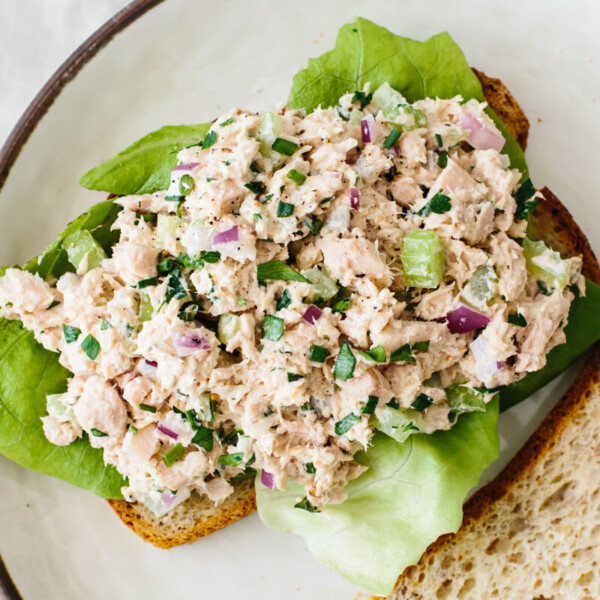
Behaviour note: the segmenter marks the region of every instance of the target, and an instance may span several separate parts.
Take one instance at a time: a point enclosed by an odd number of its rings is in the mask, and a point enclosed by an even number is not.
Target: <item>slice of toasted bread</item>
[[[252,513],[256,508],[253,479],[237,485],[234,495],[221,505],[215,506],[206,498],[195,494],[163,518],[158,518],[142,504],[111,500],[109,503],[124,523],[145,540],[159,547],[169,548],[204,537]],[[583,253],[588,275],[595,279],[600,270],[587,241],[577,226],[571,226],[572,220],[568,212],[553,195],[547,192],[548,202],[540,204],[537,214],[541,219],[545,232],[552,231],[552,240],[558,247],[568,250],[568,254]],[[527,118],[513,97],[500,80],[490,78],[480,72],[475,71],[482,84],[486,98],[491,107],[502,117],[511,133],[524,148],[526,144],[529,125]]]

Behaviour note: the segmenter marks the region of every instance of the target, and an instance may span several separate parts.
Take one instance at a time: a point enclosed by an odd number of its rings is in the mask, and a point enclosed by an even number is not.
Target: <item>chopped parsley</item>
[[[386,405],[393,409],[397,409],[396,410],[400,408],[397,398],[392,398]]]
[[[187,296],[187,291],[182,280],[180,271],[178,269],[174,269],[170,275],[167,281],[166,300],[167,303],[174,299],[181,299]]]
[[[190,322],[194,321],[197,315],[200,310],[200,306],[196,303],[192,301],[184,303],[178,313],[178,318],[185,322]]]
[[[419,431],[419,429],[412,421],[408,423],[402,426],[402,432],[415,431]]]
[[[282,218],[290,217],[293,213],[295,208],[294,204],[288,203],[280,200],[278,204],[276,213],[277,217]]]
[[[374,414],[375,409],[379,401],[379,397],[370,395],[367,400],[361,408],[361,413],[364,414],[370,414],[368,415]]]
[[[537,200],[534,198],[536,191],[531,179],[527,179],[518,189],[515,193],[514,196],[516,202],[515,219],[524,219],[528,218],[528,215],[536,210],[537,204]]]
[[[296,143],[286,139],[277,137],[272,145],[272,150],[281,154],[289,156],[293,155],[296,150],[297,150],[298,146]]]
[[[425,341],[415,342],[412,346],[412,350],[415,351],[425,351],[425,352],[429,350],[430,343],[430,339]]]
[[[346,297],[341,299],[334,303],[332,307],[332,313],[339,313],[343,312],[348,309],[351,304],[351,299],[350,297]]]
[[[103,318],[100,329],[102,330],[106,330],[112,328],[112,326],[110,322],[108,320],[104,319]]]
[[[430,397],[424,393],[420,393],[412,403],[411,408],[420,412],[424,410],[430,406],[435,401]]]
[[[304,377],[304,376],[299,374],[288,372],[287,374],[287,378],[288,382],[293,382],[298,381],[305,378]]]
[[[283,335],[284,329],[284,323],[282,319],[271,315],[266,315],[263,322],[263,339],[273,341],[277,341],[281,339]]]
[[[343,341],[341,348],[336,359],[333,371],[334,378],[344,381],[349,380],[353,378],[356,363],[356,359],[347,341]]]
[[[399,130],[394,128],[386,138],[383,143],[383,146],[388,149],[391,149],[399,139],[401,134]]]
[[[201,146],[205,149],[209,148],[215,144],[217,140],[217,133],[211,130],[206,135]]]
[[[190,174],[186,173],[181,178],[179,184],[179,193],[184,196],[189,195],[195,188],[195,180]]]
[[[155,414],[157,411],[156,407],[142,403],[141,403],[138,405],[140,409],[150,413]]]
[[[311,462],[305,464],[305,469],[308,474],[314,474],[316,471],[314,464]]]
[[[82,349],[91,360],[95,360],[100,352],[100,344],[92,334],[88,334],[81,344]]]
[[[274,260],[266,263],[259,264],[257,267],[257,277],[258,281],[273,280],[296,281],[306,283],[311,283],[308,279],[280,260]]]
[[[518,313],[516,314],[509,314],[507,318],[507,321],[512,324],[518,326],[522,327],[526,327],[527,326],[527,322],[525,318],[522,314]]]
[[[415,358],[414,358],[411,346],[408,342],[399,348],[393,351],[390,357],[390,362],[416,362]]]
[[[442,194],[440,189],[416,214],[420,216],[428,216],[432,212],[438,214],[443,214],[451,210],[451,199],[446,195]]]
[[[311,345],[309,353],[309,359],[314,362],[323,363],[331,353],[327,348],[317,345]]]
[[[371,102],[373,96],[372,92],[367,94],[363,91],[355,91],[350,102],[354,103],[358,101],[360,104],[360,110],[364,110],[367,105]]]
[[[315,217],[311,217],[311,219],[306,222],[307,225],[311,234],[315,235],[319,234],[323,227],[324,223],[323,221]]]
[[[213,448],[214,441],[213,430],[212,430],[201,425],[197,427],[194,436],[191,441],[201,447],[210,452]]]
[[[126,325],[126,335],[128,338],[132,335],[134,331],[134,326],[128,323]]]
[[[172,466],[176,462],[184,455],[185,449],[181,443],[177,443],[176,445],[171,448],[163,455],[162,460],[164,464],[168,467]]]
[[[233,117],[231,117],[229,118],[218,125],[222,128],[225,127],[235,122],[235,118]]]
[[[289,179],[293,182],[298,185],[302,185],[305,181],[307,176],[295,169],[291,169],[287,174],[288,179]]]
[[[262,194],[266,191],[266,187],[264,183],[262,182],[254,181],[252,182],[247,183],[243,186],[245,187],[251,192],[256,195]]]
[[[346,417],[335,423],[334,429],[336,434],[341,436],[348,432],[356,423],[360,422],[361,418],[353,413],[349,413]]]
[[[294,508],[302,509],[312,513],[319,512],[320,512],[320,510],[309,502],[306,496],[303,499],[294,505]]]
[[[72,343],[76,341],[81,334],[81,330],[79,328],[72,326],[63,324],[62,326],[63,332],[63,336],[67,344],[68,343]]]
[[[378,345],[366,351],[359,351],[360,355],[369,362],[377,362],[382,363],[386,361],[385,349],[382,345]]]
[[[279,298],[276,304],[276,310],[278,311],[291,305],[291,298],[287,289],[285,289],[282,294]]]
[[[91,428],[90,432],[91,432],[93,436],[98,437],[106,437],[109,435],[108,434],[100,430],[95,428]]]
[[[443,141],[442,136],[438,133],[436,133],[434,137],[439,148],[443,146]]]

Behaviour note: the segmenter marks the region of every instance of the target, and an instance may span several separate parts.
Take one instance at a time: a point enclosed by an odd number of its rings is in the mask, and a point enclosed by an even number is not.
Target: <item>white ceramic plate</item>
[[[598,251],[600,247],[600,222],[597,218],[600,75],[599,4],[578,0],[577,9],[559,0],[485,2],[478,1],[416,0],[395,1],[316,0],[268,2],[167,0],[132,23],[95,56],[62,92],[23,149],[0,196],[0,264],[24,262],[52,241],[64,224],[104,196],[78,188],[77,179],[85,171],[149,131],[166,124],[206,122],[233,105],[262,110],[286,99],[293,75],[306,60],[331,48],[339,26],[360,14],[401,34],[420,39],[447,29],[463,49],[470,64],[504,80],[532,121],[528,157],[533,179],[539,186],[548,185],[568,206]],[[2,508],[0,512],[0,552],[25,600],[132,598],[231,598],[242,595],[249,600],[281,597],[313,600],[356,597],[358,590],[315,562],[300,538],[266,530],[255,515],[197,543],[168,551],[154,549],[125,528],[103,500],[56,480],[19,467],[0,457]],[[573,370],[525,403],[503,415],[500,422],[503,444],[502,459],[483,475],[485,482],[492,478],[530,434],[572,379]]]

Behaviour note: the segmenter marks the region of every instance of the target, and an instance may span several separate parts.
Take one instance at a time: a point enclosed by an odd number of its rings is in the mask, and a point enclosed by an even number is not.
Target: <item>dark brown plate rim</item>
[[[95,55],[117,35],[155,6],[161,3],[165,0],[133,0],[91,35],[65,60],[30,103],[0,149],[0,191],[4,185],[22,149],[41,120],[65,87]],[[0,555],[0,600],[24,600],[13,582]]]

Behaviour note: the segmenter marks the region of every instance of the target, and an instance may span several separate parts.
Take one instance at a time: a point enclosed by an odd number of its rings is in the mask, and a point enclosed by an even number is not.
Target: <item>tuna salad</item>
[[[289,108],[261,114],[235,109],[215,120],[203,141],[180,152],[168,191],[115,198],[122,208],[112,228],[119,237],[108,256],[87,230],[79,231],[65,240],[70,270],[55,281],[12,267],[0,279],[0,316],[21,320],[45,348],[60,353],[60,363],[72,373],[66,393],[48,396],[44,432],[51,443],[66,446],[85,434],[128,481],[123,495],[162,515],[197,491],[219,504],[231,494],[237,481],[259,473],[264,486],[285,489],[288,478],[303,485],[306,495],[298,506],[312,511],[344,500],[344,485],[364,471],[354,455],[368,446],[376,428],[402,442],[411,435],[450,429],[462,412],[484,409],[496,390],[544,367],[548,351],[565,341],[564,329],[574,295],[585,293],[580,257],[565,259],[543,243],[527,237],[527,216],[541,197],[500,152],[505,140],[478,100],[428,98],[411,104],[386,84],[340,97],[338,106],[307,113]]]

